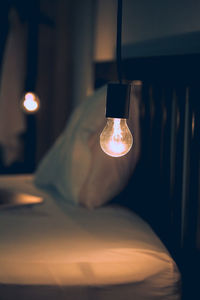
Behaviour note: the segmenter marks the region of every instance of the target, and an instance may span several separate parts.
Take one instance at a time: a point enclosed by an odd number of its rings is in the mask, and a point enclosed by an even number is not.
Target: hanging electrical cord
[[[39,110],[40,106],[40,100],[36,93],[35,94],[36,87],[38,63],[38,42],[39,24],[40,4],[39,0],[30,0],[29,3],[29,13],[27,16],[28,33],[27,38],[27,62],[26,71],[25,88],[25,92],[22,98],[21,103],[21,107],[23,111],[27,114],[34,114]]]
[[[120,157],[127,154],[130,150],[133,143],[133,139],[130,131],[127,125],[126,121],[129,115],[129,111],[130,93],[131,85],[128,83],[122,83],[122,62],[121,51],[122,19],[122,0],[118,0],[117,19],[117,29],[116,52],[116,58],[118,78],[118,82],[113,83],[109,83],[107,88],[106,109],[106,114],[107,122],[100,136],[100,145],[102,150],[108,155],[114,157]]]
[[[121,53],[122,43],[121,39],[122,33],[122,0],[118,0],[117,17],[117,31],[116,48],[116,55],[117,69],[118,79],[121,84],[122,82],[122,57]]]

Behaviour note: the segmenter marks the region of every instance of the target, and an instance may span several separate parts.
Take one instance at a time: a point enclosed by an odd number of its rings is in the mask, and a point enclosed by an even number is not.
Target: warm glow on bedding
[[[0,261],[1,266],[0,277],[0,281],[2,282],[18,284],[53,284],[55,280],[60,283],[65,285],[100,284],[110,284],[135,282],[142,281],[151,276],[155,276],[161,272],[170,272],[171,266],[169,260],[165,254],[161,253],[160,257],[156,257],[155,253],[139,251],[135,251],[131,249],[112,249],[107,251],[103,251],[98,253],[88,251],[88,256],[83,257],[81,254],[74,259],[62,262],[60,261],[59,252],[55,253],[55,257],[53,262],[44,263],[43,261],[34,261],[30,262],[26,261],[18,261],[10,259],[10,261],[6,260],[4,263]],[[10,273],[12,269],[12,276],[6,275]],[[166,261],[168,264],[168,271],[166,268]],[[163,277],[163,283],[165,283],[165,279]]]
[[[59,299],[64,300],[70,292],[70,299],[79,300],[87,300],[89,294],[92,300],[96,298],[100,300],[114,299],[118,300],[125,299],[129,300],[134,296],[136,300],[153,299],[165,299],[175,300],[179,299],[177,287],[180,279],[180,275],[174,262],[163,245],[147,224],[136,215],[125,209],[110,206],[91,211],[77,206],[65,205],[57,204],[55,197],[37,190],[31,182],[31,178],[19,176],[17,180],[13,177],[0,179],[0,186],[9,187],[9,184],[14,189],[26,193],[43,196],[45,201],[41,204],[34,206],[29,209],[25,208],[0,212],[0,235],[1,239],[0,248],[0,293],[15,295],[15,288],[19,288],[23,296],[27,293],[36,295],[34,299],[45,300],[53,300],[62,290],[62,295]],[[166,294],[170,296],[165,298]]]

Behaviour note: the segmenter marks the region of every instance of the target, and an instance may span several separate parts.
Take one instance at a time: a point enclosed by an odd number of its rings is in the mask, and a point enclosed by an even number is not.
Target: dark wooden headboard
[[[199,261],[197,242],[197,232],[199,200],[200,142],[200,55],[167,56],[128,59],[123,62],[123,78],[131,81],[138,80],[142,81],[142,94],[140,104],[141,150],[140,160],[126,189],[118,196],[117,201],[123,198],[124,203],[138,213],[149,222],[171,252],[183,274],[184,283],[189,281],[189,276]],[[112,62],[95,64],[96,86],[116,78],[116,65]],[[134,203],[129,201],[134,197]]]

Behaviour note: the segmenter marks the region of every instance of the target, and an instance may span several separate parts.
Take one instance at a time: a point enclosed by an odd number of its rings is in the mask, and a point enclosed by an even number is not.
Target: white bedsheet
[[[72,206],[65,203],[52,192],[47,194],[35,188],[32,182],[32,176],[1,176],[0,181],[0,187],[7,187],[16,190],[44,196],[44,203],[32,207],[0,210],[0,290],[1,300],[30,300],[63,299],[76,300],[112,300],[116,300],[179,299],[179,289],[180,275],[174,262],[163,245],[147,224],[136,215],[125,209],[117,207],[105,207],[90,211],[84,208]]]

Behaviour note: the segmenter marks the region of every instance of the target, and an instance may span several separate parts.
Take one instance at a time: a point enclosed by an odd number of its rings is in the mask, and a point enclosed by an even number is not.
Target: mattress
[[[176,265],[164,246],[149,226],[140,217],[126,209],[115,206],[109,206],[91,210],[69,204],[58,196],[55,191],[43,191],[36,188],[33,183],[33,176],[0,176],[0,187],[5,187],[9,189],[42,196],[45,202],[36,205],[5,209],[0,209],[0,290],[1,300],[32,300],[58,299],[81,300],[108,300],[114,300],[180,299],[180,275]]]

